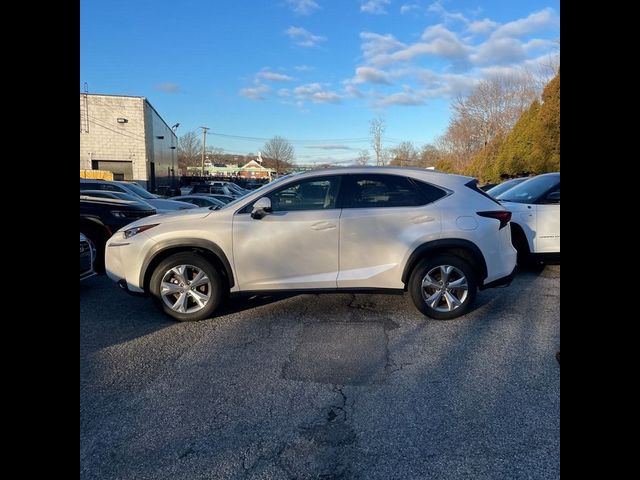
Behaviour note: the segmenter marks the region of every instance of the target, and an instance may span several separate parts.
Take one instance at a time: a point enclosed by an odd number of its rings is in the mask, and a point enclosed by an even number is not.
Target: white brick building
[[[145,97],[88,94],[80,93],[80,169],[108,170],[114,173],[114,180],[134,180],[152,191],[160,185],[170,185],[174,174],[177,170],[177,138],[175,134]]]

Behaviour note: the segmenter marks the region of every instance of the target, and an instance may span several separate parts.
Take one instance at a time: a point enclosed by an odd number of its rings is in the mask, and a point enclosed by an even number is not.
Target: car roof
[[[384,174],[399,175],[414,178],[439,185],[445,186],[456,186],[477,180],[473,177],[453,174],[416,167],[376,166],[365,166],[363,167],[338,167],[322,168],[311,170],[304,172],[296,172],[279,178],[287,177],[287,180],[295,178],[297,180],[305,178],[311,178],[319,176],[332,175],[359,174]]]

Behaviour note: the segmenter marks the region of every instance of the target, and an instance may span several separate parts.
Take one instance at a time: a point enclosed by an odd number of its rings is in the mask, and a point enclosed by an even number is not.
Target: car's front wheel
[[[175,254],[163,260],[155,269],[150,280],[150,290],[159,308],[167,314],[179,321],[195,321],[210,318],[219,305],[222,298],[223,282],[216,268],[204,257],[194,252],[185,252]]]
[[[468,312],[475,301],[477,290],[477,281],[473,270],[469,263],[457,256],[444,254],[423,259],[414,269],[410,278],[408,289],[415,305],[422,313],[434,319],[445,320],[456,318]]]

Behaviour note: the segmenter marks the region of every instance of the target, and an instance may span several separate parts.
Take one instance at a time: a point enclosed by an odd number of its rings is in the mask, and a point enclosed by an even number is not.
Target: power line
[[[364,142],[370,140],[364,136],[361,138],[349,138],[317,139],[285,139],[290,143],[322,142],[331,142],[354,143]],[[209,132],[209,134],[221,137],[230,138],[241,139],[239,140],[256,141],[265,142],[271,140],[271,138],[246,136],[226,134],[221,133],[217,132]]]

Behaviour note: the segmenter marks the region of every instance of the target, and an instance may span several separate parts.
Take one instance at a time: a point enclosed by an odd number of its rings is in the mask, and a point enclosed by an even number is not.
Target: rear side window
[[[439,188],[403,176],[393,175],[367,174],[369,175],[350,175],[345,177],[347,185],[346,196],[343,204],[344,208],[374,208],[419,206],[425,205],[445,196],[446,192]]]

